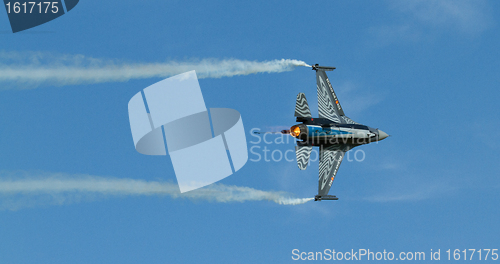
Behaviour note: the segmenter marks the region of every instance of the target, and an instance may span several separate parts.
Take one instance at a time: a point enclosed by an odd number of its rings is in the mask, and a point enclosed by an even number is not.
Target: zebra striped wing
[[[340,123],[346,123],[346,121],[340,117],[345,115],[336,95],[328,78],[325,71],[319,70],[316,73],[317,85],[318,105],[319,117],[328,119],[335,122]]]
[[[327,195],[329,191],[334,180],[338,170],[346,151],[348,151],[344,149],[340,149],[337,145],[326,147],[322,147],[320,150],[319,178],[318,195]]]

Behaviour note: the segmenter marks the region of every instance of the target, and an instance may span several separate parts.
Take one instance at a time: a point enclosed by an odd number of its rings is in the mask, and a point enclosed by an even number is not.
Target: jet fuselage
[[[292,126],[289,131],[290,135],[299,139],[303,140],[302,145],[319,146],[323,145],[346,144],[356,146],[373,142],[385,139],[388,135],[384,131],[359,124],[341,124],[333,122],[331,120],[324,118],[297,118],[297,122],[301,122],[303,123]]]

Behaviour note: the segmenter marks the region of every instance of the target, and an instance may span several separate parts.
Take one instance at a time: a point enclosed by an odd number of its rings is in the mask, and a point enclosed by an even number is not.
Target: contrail
[[[90,200],[101,197],[114,196],[168,196],[174,199],[180,198],[218,202],[270,201],[284,205],[298,205],[313,200],[313,198],[295,198],[286,192],[264,191],[251,188],[219,184],[215,184],[196,190],[181,194],[177,185],[172,183],[157,181],[149,181],[133,179],[108,178],[86,175],[69,175],[60,173],[52,174],[43,173],[35,176],[24,173],[0,173],[0,210],[8,209],[13,210],[25,207],[29,207],[40,204],[64,204],[86,200]]]
[[[196,69],[198,78],[217,78],[260,73],[275,73],[290,71],[299,66],[309,66],[303,61],[287,59],[264,61],[252,61],[233,59],[205,59],[194,61],[172,61],[152,63],[144,63],[128,62],[106,59],[98,59],[81,55],[54,55],[47,53],[40,53],[30,52],[21,54],[13,52],[0,52],[0,83],[14,84],[10,86],[2,85],[3,89],[22,88],[35,88],[42,85],[54,85],[59,86],[66,85],[89,84],[112,82],[123,82],[134,79],[140,79],[157,77],[164,78]]]

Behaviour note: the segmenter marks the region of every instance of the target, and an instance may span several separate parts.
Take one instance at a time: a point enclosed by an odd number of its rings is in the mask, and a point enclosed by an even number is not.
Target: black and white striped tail
[[[310,156],[312,149],[312,147],[310,146],[297,146],[295,147],[296,153],[297,164],[300,170],[304,170],[307,168],[309,161]]]
[[[311,114],[306,98],[304,93],[299,93],[297,96],[296,102],[295,113],[294,117],[305,117],[309,118],[312,117]]]

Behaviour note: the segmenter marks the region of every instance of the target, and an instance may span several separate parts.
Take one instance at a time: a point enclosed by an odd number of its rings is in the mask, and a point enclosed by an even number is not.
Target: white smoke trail
[[[0,178],[0,210],[8,209],[13,210],[42,204],[63,204],[111,196],[168,196],[174,199],[179,198],[185,198],[195,200],[204,200],[224,203],[229,202],[261,201],[266,200],[285,205],[298,205],[313,200],[313,198],[294,198],[284,192],[264,191],[246,187],[242,187],[219,184],[215,184],[196,190],[181,194],[177,185],[172,183],[156,181],[148,181],[131,179],[108,178],[85,175],[73,175],[40,173],[36,176],[26,173],[8,173],[2,172]]]
[[[234,59],[219,60],[215,59],[206,59],[188,62],[169,61],[158,63],[136,63],[111,60],[98,59],[81,55],[54,55],[46,53],[37,53],[31,52],[22,54],[13,52],[0,52],[0,82],[11,83],[18,88],[33,88],[43,85],[69,85],[114,82],[123,82],[134,79],[140,79],[156,77],[163,78],[193,70],[196,70],[198,78],[216,78],[259,73],[276,73],[293,70],[296,66],[308,66],[305,62],[291,59],[286,59],[266,61],[250,61]],[[5,89],[14,87],[2,85]]]

